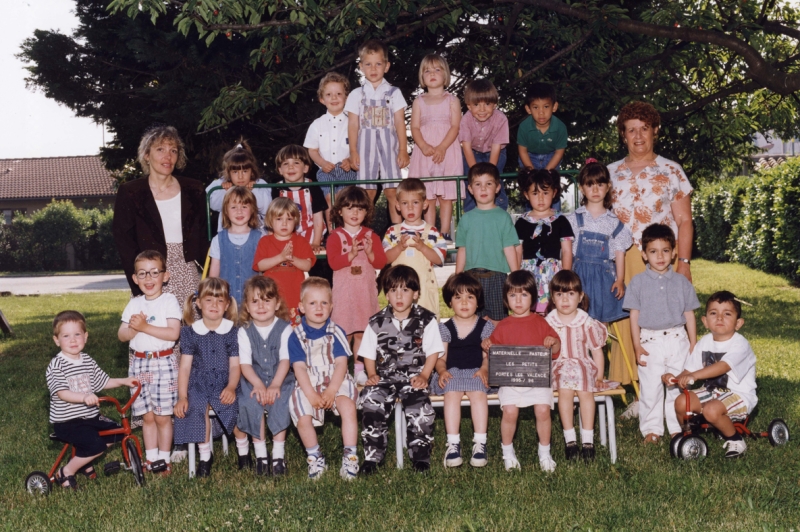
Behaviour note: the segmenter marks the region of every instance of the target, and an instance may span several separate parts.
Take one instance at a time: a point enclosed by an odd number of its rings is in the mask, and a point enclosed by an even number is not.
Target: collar
[[[225,318],[223,318],[219,326],[214,332],[218,334],[227,334],[233,328],[234,324],[233,322]],[[192,324],[192,328],[196,333],[204,336],[210,332],[211,332],[204,323],[202,319],[200,319]]]
[[[82,363],[84,354],[82,351],[78,356],[78,359],[71,358],[70,356],[66,354],[62,351],[60,351],[57,356],[58,356],[65,361],[69,363],[74,365],[78,365]]]
[[[589,212],[585,206],[581,206],[574,211],[576,213],[580,213],[586,215],[594,220],[598,220],[605,217],[610,217],[616,219],[618,218],[611,209],[606,209],[604,213],[602,213],[596,217]]]
[[[653,161],[645,166],[644,169],[647,169],[653,167],[659,167],[659,160],[661,157],[660,155],[656,155]],[[622,159],[622,163],[618,167],[619,170],[626,170],[631,171],[627,164],[627,156]]]
[[[523,215],[525,219],[531,223],[536,224],[544,224],[550,226],[552,222],[556,220],[562,213],[559,211],[554,211],[554,214],[550,216],[545,218],[535,219],[530,216],[531,211],[528,211]]]
[[[338,115],[333,115],[328,111],[327,110],[325,116],[330,122],[331,120],[342,121],[348,119],[348,115],[347,111],[343,111]]]
[[[564,324],[560,319],[556,310],[555,309],[548,314],[547,321],[555,328],[563,327],[574,328],[580,327],[585,323],[589,316],[587,312],[579,308],[577,310],[577,316],[568,324]]]
[[[373,94],[378,94],[387,90],[391,87],[391,85],[384,77],[378,87],[373,87],[372,83],[367,80],[364,81],[366,82],[362,85],[362,89],[365,93],[369,90]]]
[[[308,323],[305,316],[302,316],[301,323],[304,329],[308,331],[317,331],[324,330],[328,328],[331,322],[331,317],[328,318],[323,326],[318,328],[310,326]]]
[[[391,305],[387,304],[387,306],[382,311],[385,317],[392,320],[399,322],[401,324],[413,318],[418,314],[417,309],[418,305],[416,303],[412,303],[411,311],[407,317],[402,319],[395,317]]]
[[[649,264],[647,264],[645,272],[649,277],[653,279],[657,279],[663,276],[668,279],[672,279],[674,272],[671,265],[668,266],[668,271],[663,274],[659,274],[651,269]]]

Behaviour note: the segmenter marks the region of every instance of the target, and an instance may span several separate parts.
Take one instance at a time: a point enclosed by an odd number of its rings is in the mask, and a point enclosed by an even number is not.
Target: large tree
[[[792,6],[774,0],[634,1],[592,1],[570,4],[556,0],[440,1],[326,0],[113,0],[106,14],[99,0],[77,0],[81,26],[74,37],[40,32],[25,44],[22,56],[31,62],[30,83],[85,115],[105,120],[115,128],[120,155],[130,157],[133,137],[139,137],[142,120],[180,121],[200,161],[212,168],[221,148],[239,134],[250,136],[265,161],[282,144],[301,141],[310,120],[323,111],[315,99],[317,81],[328,70],[337,69],[358,83],[355,67],[357,45],[372,37],[385,40],[392,48],[392,67],[387,77],[408,96],[418,89],[417,68],[422,55],[433,50],[444,53],[457,77],[452,90],[459,94],[465,82],[476,76],[494,80],[513,126],[525,117],[522,100],[527,84],[538,79],[556,84],[559,94],[559,115],[569,126],[571,142],[566,161],[576,166],[589,153],[607,161],[622,155],[611,122],[623,103],[637,98],[651,102],[662,111],[664,122],[658,151],[680,161],[695,177],[712,176],[742,160],[754,131],[772,128],[787,138],[794,135],[800,86],[798,14]],[[65,79],[72,81],[72,89],[65,90]]]

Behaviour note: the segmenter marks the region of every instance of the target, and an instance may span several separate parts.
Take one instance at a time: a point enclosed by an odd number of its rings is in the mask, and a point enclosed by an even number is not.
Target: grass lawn
[[[707,530],[797,528],[800,524],[800,449],[794,440],[782,448],[772,448],[766,440],[750,442],[747,456],[737,461],[725,461],[720,442],[707,436],[711,455],[703,462],[682,462],[670,458],[666,441],[659,447],[643,447],[636,421],[617,421],[619,461],[612,466],[606,449],[598,447],[598,459],[591,465],[564,462],[560,422],[554,412],[553,453],[559,468],[549,476],[539,470],[532,410],[522,415],[515,443],[523,471],[508,473],[503,470],[499,438],[500,409],[491,409],[488,467],[445,470],[441,464],[445,438],[442,416],[437,417],[432,472],[426,476],[395,468],[392,433],[386,467],[374,476],[347,484],[337,476],[341,450],[340,428],[334,421],[321,430],[321,445],[333,469],[317,482],[307,481],[304,454],[295,432],[287,441],[288,477],[277,481],[236,471],[234,452],[223,458],[219,443],[211,479],[187,479],[187,463],[178,464],[170,478],[149,478],[145,489],[138,489],[130,473],[78,483],[86,488],[76,494],[56,488],[48,498],[31,497],[22,484],[29,471],[49,469],[59,447],[48,440],[48,394],[44,378],[45,368],[56,351],[49,324],[57,311],[73,308],[86,313],[90,335],[87,350],[112,377],[127,373],[127,347],[116,340],[116,328],[128,295],[118,291],[77,295],[1,298],[0,306],[17,333],[14,338],[0,340],[0,500],[0,528],[12,530],[216,530],[220,529],[313,530],[521,530],[698,529]],[[800,291],[782,279],[735,265],[696,261],[693,271],[701,302],[715,290],[727,288],[755,306],[744,308],[746,323],[741,332],[750,340],[758,356],[759,407],[752,426],[761,430],[775,417],[785,418],[795,439],[800,436]],[[461,443],[468,451],[473,431],[465,409]],[[118,446],[108,453],[113,460],[121,455]],[[113,390],[114,396],[125,397],[125,390]]]

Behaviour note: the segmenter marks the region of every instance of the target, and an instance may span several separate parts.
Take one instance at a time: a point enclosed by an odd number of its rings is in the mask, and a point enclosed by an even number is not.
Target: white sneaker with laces
[[[550,455],[546,457],[540,457],[540,466],[542,470],[548,473],[554,472],[556,468],[556,463]]]
[[[342,465],[340,469],[340,475],[342,479],[349,480],[353,480],[357,477],[359,470],[359,463],[357,455],[353,454],[349,454],[351,455],[344,456],[342,460]]]
[[[503,458],[504,464],[506,471],[510,471],[514,469],[520,470],[521,468],[520,464],[514,454],[509,456],[504,456]]]
[[[444,461],[444,467],[456,467],[461,466],[463,462],[461,454],[461,449],[460,444],[456,443],[448,443],[446,449]]]
[[[728,458],[738,458],[742,456],[745,452],[747,448],[746,442],[742,439],[743,440],[729,440],[724,442],[723,448],[727,450],[725,457]]]
[[[307,458],[308,468],[308,478],[315,480],[319,478],[324,471],[328,469],[324,456],[320,455],[310,456]]]

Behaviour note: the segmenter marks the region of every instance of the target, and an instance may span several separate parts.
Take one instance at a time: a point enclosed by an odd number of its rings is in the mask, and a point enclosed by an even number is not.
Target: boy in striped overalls
[[[407,104],[399,89],[388,83],[383,77],[389,69],[388,49],[384,43],[376,40],[369,40],[359,48],[360,68],[365,78],[365,84],[349,93],[344,110],[348,113],[348,134],[351,168],[358,171],[358,180],[385,179],[402,179],[400,169],[408,166],[409,160],[404,112]],[[392,223],[401,223],[401,218],[396,209],[396,183],[388,183],[383,186]],[[374,202],[377,187],[374,183],[363,186]]]

